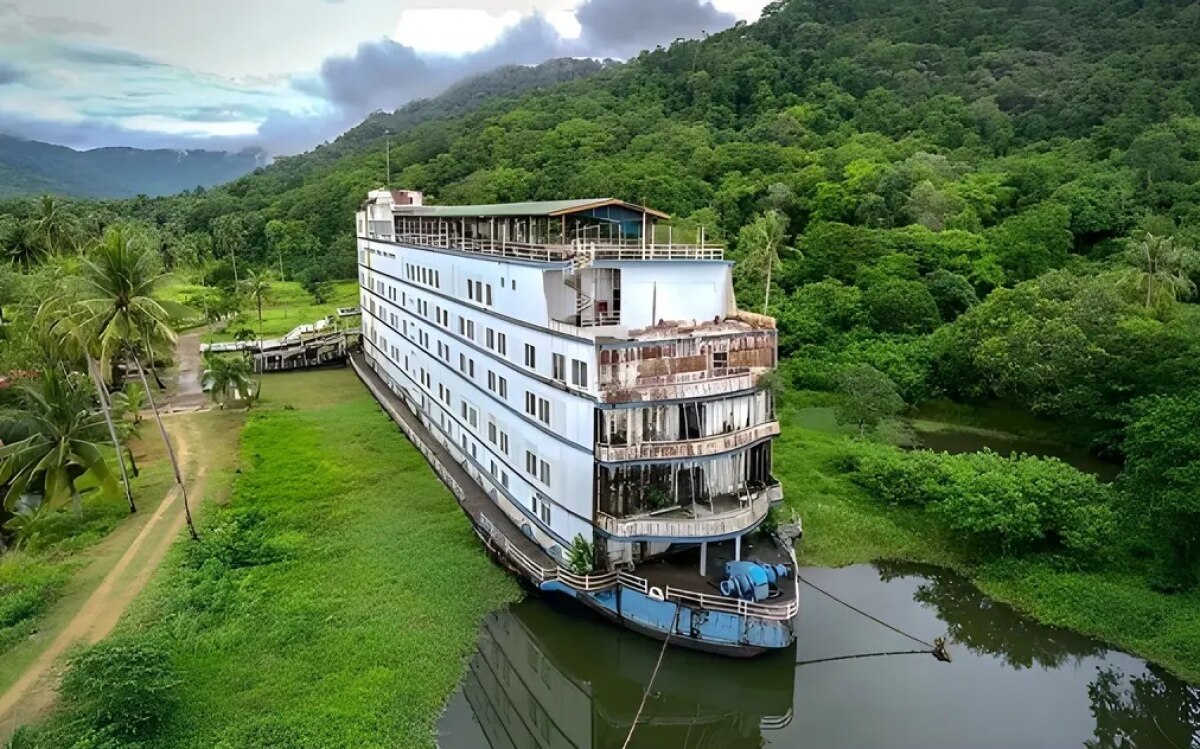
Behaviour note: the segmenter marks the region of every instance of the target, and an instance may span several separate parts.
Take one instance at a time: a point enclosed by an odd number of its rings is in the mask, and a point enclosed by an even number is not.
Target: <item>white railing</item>
[[[595,452],[597,459],[603,462],[615,462],[641,460],[671,459],[706,456],[725,452],[739,448],[765,438],[776,436],[781,432],[778,421],[772,421],[744,429],[710,437],[691,440],[663,442],[646,442],[634,445],[611,445],[597,444]]]
[[[782,489],[777,485],[767,487],[753,496],[745,506],[733,511],[704,517],[688,518],[671,518],[647,516],[632,518],[617,518],[604,513],[598,513],[599,526],[605,531],[618,538],[645,537],[687,539],[718,536],[735,533],[748,529],[765,517],[772,502],[782,498]]]
[[[574,260],[578,255],[590,260],[628,261],[649,260],[723,260],[724,249],[721,245],[645,244],[635,241],[607,240],[544,244],[497,239],[465,238],[450,234],[398,232],[394,236],[369,229],[367,239],[375,239],[427,248],[444,249],[550,262]]]

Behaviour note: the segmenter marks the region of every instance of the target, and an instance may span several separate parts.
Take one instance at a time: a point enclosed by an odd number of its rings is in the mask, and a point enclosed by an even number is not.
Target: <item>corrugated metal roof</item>
[[[394,210],[397,214],[440,218],[560,216],[612,205],[625,207],[638,212],[645,212],[653,216],[665,219],[671,218],[666,214],[652,209],[611,198],[584,199],[481,205],[459,205],[441,206],[431,205],[417,206],[397,205]]]

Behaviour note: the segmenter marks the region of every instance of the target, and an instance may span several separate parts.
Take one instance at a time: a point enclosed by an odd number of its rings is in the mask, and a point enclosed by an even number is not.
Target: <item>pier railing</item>
[[[539,585],[549,582],[559,582],[581,592],[592,593],[623,586],[653,597],[703,609],[777,621],[788,621],[798,614],[799,600],[794,597],[789,603],[782,605],[763,603],[687,590],[670,586],[663,588],[651,585],[647,579],[627,572],[611,572],[588,575],[580,575],[561,567],[547,568],[537,564],[512,543],[485,515],[480,515],[481,534],[488,546],[499,551],[523,570],[529,578]]]

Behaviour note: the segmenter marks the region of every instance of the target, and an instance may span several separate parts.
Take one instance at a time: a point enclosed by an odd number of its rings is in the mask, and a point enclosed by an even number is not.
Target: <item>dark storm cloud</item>
[[[451,57],[424,55],[389,39],[361,45],[354,56],[331,58],[322,65],[319,82],[311,92],[322,94],[346,113],[361,115],[377,109],[394,109],[412,100],[437,94],[459,80],[509,64],[535,64],[557,57],[625,58],[660,44],[667,44],[679,37],[698,37],[702,31],[714,32],[732,26],[736,19],[699,0],[590,0],[579,7],[575,15],[582,28],[578,39],[563,39],[541,15],[531,15],[506,31],[494,44],[476,53]]]
[[[0,62],[0,86],[2,86],[16,82],[24,77],[24,73],[17,68],[1,61]]]
[[[591,0],[576,11],[576,18],[583,29],[578,43],[588,56],[628,57],[644,49],[653,49],[656,45],[669,43],[677,38],[697,38],[704,32],[712,33],[732,26],[736,20],[733,16],[721,12],[708,3],[695,0]]]

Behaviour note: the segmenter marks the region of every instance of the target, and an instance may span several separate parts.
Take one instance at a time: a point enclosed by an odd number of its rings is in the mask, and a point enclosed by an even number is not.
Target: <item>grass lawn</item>
[[[119,543],[99,544],[120,527],[124,533],[152,514],[171,486],[171,474],[160,440],[148,422],[143,429],[144,439],[132,443],[141,471],[132,483],[135,500],[139,505],[139,513],[131,517],[123,492],[84,494],[81,517],[76,515],[69,503],[41,521],[36,531],[16,549],[0,556],[0,694],[18,677],[26,665],[37,656],[58,624],[70,618],[78,598],[86,597],[97,585],[104,569],[103,558],[118,551]],[[92,483],[86,476],[78,483],[85,492]],[[111,462],[113,473],[117,473],[115,462]],[[109,449],[110,461],[116,460]]]
[[[286,334],[299,325],[310,324],[335,313],[339,307],[357,307],[359,303],[358,281],[334,281],[329,299],[323,304],[314,303],[311,295],[295,282],[273,282],[271,295],[263,306],[263,337],[270,338]],[[258,333],[257,310],[252,301],[247,301],[241,317],[218,325],[217,330],[202,337],[204,342],[215,342],[234,340],[234,332],[244,327]]]
[[[1193,683],[1200,683],[1200,593],[1165,595],[1152,590],[1143,574],[1126,571],[1090,572],[1067,569],[1037,557],[1018,561],[980,562],[969,557],[971,552],[919,510],[892,507],[873,500],[849,480],[845,461],[856,452],[856,440],[840,431],[826,412],[805,402],[795,402],[780,414],[783,430],[775,450],[774,470],[784,486],[787,504],[801,514],[806,532],[798,552],[802,564],[836,566],[883,559],[927,562],[951,567],[971,578],[985,593],[1015,606],[1039,621],[1089,634],[1156,662]]]
[[[204,515],[200,545],[181,541],[151,586],[119,628],[118,637],[164,644],[169,650],[180,680],[178,707],[162,728],[144,740],[147,747],[433,747],[435,722],[462,676],[484,614],[518,597],[518,585],[488,559],[454,499],[348,369],[269,376],[264,389],[266,403],[249,414],[241,434],[240,467],[227,505]],[[68,745],[80,735],[62,717],[46,726],[43,745]]]

